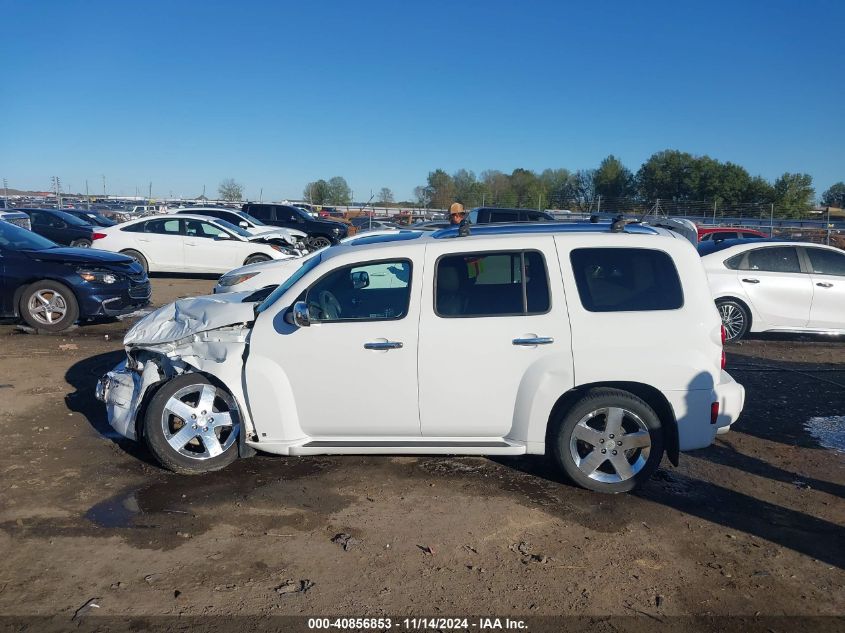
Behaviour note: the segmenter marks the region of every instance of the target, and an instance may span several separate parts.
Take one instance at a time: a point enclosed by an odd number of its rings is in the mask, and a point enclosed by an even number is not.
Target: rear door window
[[[519,220],[518,211],[491,210],[490,213],[490,223],[502,223],[515,222]]]
[[[643,311],[672,310],[682,308],[684,301],[682,286],[672,258],[665,252],[651,249],[635,248],[585,248],[572,250],[570,259],[581,302],[585,309],[592,312]]]
[[[771,247],[767,248],[759,248],[748,252],[746,259],[740,266],[740,270],[775,272],[788,273],[800,273],[801,271],[797,250],[795,247]]]
[[[172,235],[178,235],[181,233],[180,224],[181,221],[177,219],[160,219],[158,220],[152,220],[145,223],[144,232],[149,233]]]
[[[249,208],[249,214],[261,220],[272,220],[273,218],[272,208],[268,205],[256,205]]]
[[[534,251],[511,251],[450,255],[442,257],[437,262],[435,286],[435,311],[439,316],[447,318],[502,316],[516,316],[547,313],[550,308],[549,282],[545,262],[541,253]]]

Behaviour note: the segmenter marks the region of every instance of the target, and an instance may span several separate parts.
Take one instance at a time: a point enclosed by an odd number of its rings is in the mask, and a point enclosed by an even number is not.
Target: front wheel
[[[153,454],[164,467],[181,474],[199,474],[222,469],[232,463],[238,456],[238,434],[240,430],[239,410],[231,394],[222,387],[214,385],[206,376],[196,373],[187,373],[179,376],[164,384],[151,400],[145,415],[143,433],[147,444]]]
[[[270,261],[271,259],[269,256],[261,254],[250,255],[244,262],[245,265],[263,262]]]
[[[131,249],[127,249],[120,252],[122,254],[130,257],[140,264],[144,271],[144,272],[149,273],[149,266],[147,261],[145,257],[139,252],[135,250]]]
[[[73,240],[70,244],[71,247],[84,248],[90,248],[92,245],[92,241],[85,239],[76,239],[78,240]]]
[[[556,462],[575,483],[589,490],[605,493],[629,492],[648,480],[658,467],[663,455],[663,435],[659,418],[652,408],[644,401],[631,393],[616,389],[598,388],[592,390],[563,415],[558,424],[551,449]]]
[[[725,299],[716,302],[725,330],[725,342],[734,342],[742,338],[747,333],[750,323],[749,315],[744,306],[735,300]]]
[[[78,303],[72,291],[66,285],[52,281],[46,280],[33,283],[24,290],[20,299],[19,312],[24,321],[29,325],[35,328],[51,332],[58,332],[66,329],[75,323],[79,317],[79,308]]]
[[[323,236],[316,236],[311,239],[310,242],[311,247],[315,250],[331,246],[332,242],[327,237]]]

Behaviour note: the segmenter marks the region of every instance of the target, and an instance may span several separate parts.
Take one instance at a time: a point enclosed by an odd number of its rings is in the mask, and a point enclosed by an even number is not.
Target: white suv
[[[453,228],[431,233],[402,232],[322,250],[259,303],[244,292],[182,300],[142,319],[124,338],[128,359],[101,379],[96,393],[107,405],[109,421],[122,436],[144,440],[161,464],[180,473],[199,473],[222,468],[253,449],[283,455],[354,454],[550,454],[575,482],[594,491],[628,492],[653,474],[665,452],[675,465],[681,451],[706,447],[740,415],[745,391],[723,370],[722,329],[698,255],[688,241],[668,231],[638,225],[537,225],[474,227],[468,236]]]

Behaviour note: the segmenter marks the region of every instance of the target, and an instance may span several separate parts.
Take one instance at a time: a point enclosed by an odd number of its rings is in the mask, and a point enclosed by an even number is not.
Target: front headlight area
[[[81,268],[76,270],[76,273],[85,281],[90,283],[105,284],[114,284],[119,280],[120,276],[116,273],[110,271],[91,268]]]
[[[240,284],[251,279],[259,274],[258,272],[251,272],[249,273],[226,275],[222,276],[218,281],[218,285],[225,287],[229,287]]]

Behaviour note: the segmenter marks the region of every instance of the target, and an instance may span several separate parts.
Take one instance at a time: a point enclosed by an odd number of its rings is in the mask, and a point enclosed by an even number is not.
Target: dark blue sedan
[[[0,220],[0,318],[20,318],[34,328],[47,331],[62,331],[79,320],[116,316],[142,308],[150,303],[151,287],[146,273],[134,259],[123,255],[94,249],[62,247],[34,233]]]

